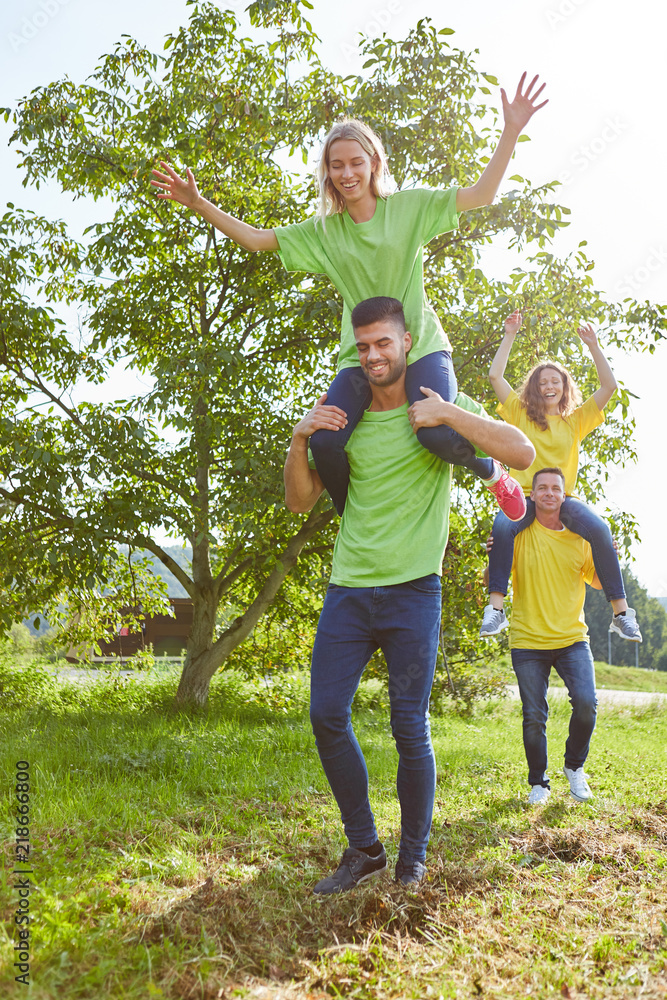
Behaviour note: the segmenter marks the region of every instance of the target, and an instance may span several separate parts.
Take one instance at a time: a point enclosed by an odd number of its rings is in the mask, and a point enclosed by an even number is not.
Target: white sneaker
[[[481,638],[498,634],[510,624],[503,609],[497,610],[490,604],[485,607],[484,611],[483,620],[479,635]]]
[[[585,802],[589,800],[593,797],[591,790],[586,780],[588,776],[581,767],[575,770],[564,767],[563,771],[569,782],[571,795],[579,802]]]
[[[539,785],[532,786],[527,802],[532,805],[539,804],[543,804],[547,802],[551,793],[550,788]]]
[[[624,639],[634,642],[642,643],[642,636],[636,620],[636,613],[634,609],[628,608],[625,612],[617,616],[613,615],[608,631],[617,633]]]

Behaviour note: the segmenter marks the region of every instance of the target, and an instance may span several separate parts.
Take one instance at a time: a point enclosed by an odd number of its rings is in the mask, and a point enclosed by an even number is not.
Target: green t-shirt
[[[457,229],[456,187],[444,191],[430,190],[405,190],[378,199],[373,217],[367,222],[355,224],[346,211],[327,217],[326,231],[314,217],[298,224],[275,228],[281,260],[287,271],[305,271],[327,275],[343,298],[343,311],[338,369],[359,365],[350,312],[361,301],[374,296],[390,296],[402,301],[408,330],[412,333],[413,341],[408,364],[434,352],[451,349],[450,342],[426,296],[423,269],[423,248],[434,236]]]
[[[346,448],[350,466],[350,484],[346,503],[334,549],[331,582],[340,586],[355,587],[386,586],[404,582],[434,573],[440,574],[448,536],[451,476],[451,466],[427,451],[419,442],[409,422],[406,404],[398,408],[381,412],[366,411],[351,436]],[[485,413],[478,403],[461,394],[455,402],[463,408],[479,414]]]

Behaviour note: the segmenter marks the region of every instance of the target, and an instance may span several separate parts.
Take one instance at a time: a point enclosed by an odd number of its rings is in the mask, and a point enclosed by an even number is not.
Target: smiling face
[[[395,323],[390,320],[383,320],[355,329],[355,339],[361,366],[372,386],[384,387],[393,385],[404,375],[407,365],[406,356],[412,343],[410,333],[401,331]]]
[[[564,387],[562,376],[555,368],[546,367],[541,370],[538,379],[538,389],[545,403],[545,408],[547,413],[558,413],[560,403],[563,397]]]
[[[347,204],[352,204],[372,195],[371,185],[372,175],[378,164],[376,156],[371,157],[362,147],[359,142],[353,139],[337,139],[330,145],[328,161],[328,175],[334,187],[341,195]]]
[[[544,472],[538,475],[534,482],[530,497],[534,500],[537,511],[547,515],[559,511],[565,497],[564,490],[564,481],[558,473]]]

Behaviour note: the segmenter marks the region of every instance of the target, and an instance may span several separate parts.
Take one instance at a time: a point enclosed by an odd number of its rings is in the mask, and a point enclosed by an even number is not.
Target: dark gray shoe
[[[399,857],[396,865],[395,874],[395,881],[400,884],[406,886],[415,886],[423,880],[427,873],[427,869],[425,865],[418,861],[404,861]]]
[[[642,643],[642,635],[636,620],[636,613],[634,609],[628,608],[624,613],[617,616],[612,616],[612,621],[609,626],[609,632],[614,632],[623,638],[633,642]]]
[[[385,849],[376,857],[370,857],[362,851],[349,847],[344,852],[339,866],[334,874],[319,881],[313,889],[314,894],[322,896],[344,892],[369,879],[384,872],[387,868],[387,859]]]

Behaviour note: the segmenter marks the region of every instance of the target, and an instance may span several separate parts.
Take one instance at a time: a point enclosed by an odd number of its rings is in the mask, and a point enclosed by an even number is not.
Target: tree
[[[638,650],[639,666],[648,669],[667,669],[667,612],[658,599],[650,597],[629,568],[625,565],[623,572],[628,604],[635,609],[642,634],[643,641]],[[608,629],[611,618],[611,610],[603,592],[587,588],[585,612],[591,639],[591,648],[595,659],[607,662],[608,656]],[[612,633],[612,662],[616,665],[635,666],[636,644],[622,640]]]
[[[208,4],[195,5],[189,24],[167,40],[159,57],[126,36],[82,85],[65,79],[34,91],[11,111],[26,185],[54,178],[66,192],[100,202],[101,220],[89,228],[87,242],[75,242],[64,225],[9,207],[0,224],[1,378],[0,495],[3,500],[4,622],[58,600],[64,590],[105,586],[109,553],[121,544],[151,552],[173,573],[194,601],[194,624],[176,700],[203,705],[211,677],[260,620],[290,573],[305,586],[324,575],[333,537],[333,510],[323,499],[305,520],[289,514],[282,504],[281,469],[291,428],[304,407],[332,378],[341,307],[325,280],[284,274],[276,255],[250,255],[198,219],[155,199],[148,188],[149,171],[159,157],[194,167],[202,191],[233,214],[264,227],[300,220],[314,209],[314,185],[283,166],[288,155],[305,159],[323,131],[341,113],[360,115],[383,136],[398,186],[455,184],[476,177],[495,137],[484,101],[493,78],[480,76],[468,54],[447,45],[446,35],[422,20],[404,41],[377,40],[367,43],[367,76],[339,79],[323,67],[315,53],[315,36],[296,3],[267,2],[250,5],[254,23],[268,28],[270,40],[257,44],[242,37],[233,16]],[[462,386],[473,395],[484,395],[486,371],[510,301],[532,312],[525,339],[512,363],[525,366],[544,348],[562,354],[586,382],[589,373],[568,331],[582,313],[608,327],[612,341],[650,349],[665,329],[664,310],[634,303],[608,305],[594,289],[583,249],[563,263],[545,249],[567,210],[552,202],[554,184],[536,189],[517,176],[517,190],[490,209],[465,218],[460,229],[429,245],[429,290],[458,348],[456,362]],[[518,251],[531,242],[539,252],[506,283],[489,281],[479,268],[479,248],[500,232],[509,232]],[[461,475],[461,499],[451,544],[470,553],[472,526],[483,529],[490,515],[489,500]],[[617,437],[613,418],[589,446],[591,490],[609,458],[622,463],[630,454],[630,422]],[[139,372],[149,382],[144,395],[105,403],[95,399],[96,387],[123,364]],[[155,539],[164,532],[188,540],[193,552],[190,574]],[[473,626],[448,638],[448,650],[473,655]],[[462,605],[464,594],[450,560],[450,614]],[[476,569],[473,555],[460,568],[467,580]],[[233,619],[215,617],[222,606],[239,610]],[[74,327],[63,319],[63,306],[79,315]]]

